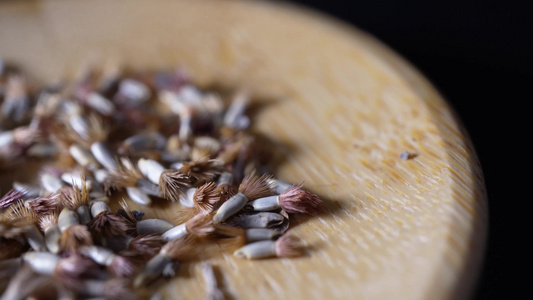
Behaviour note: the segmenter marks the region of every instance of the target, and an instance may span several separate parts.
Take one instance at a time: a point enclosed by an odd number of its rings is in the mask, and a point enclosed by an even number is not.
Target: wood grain
[[[249,88],[260,107],[253,114],[254,130],[278,145],[284,159],[278,166],[277,175],[287,181],[298,182],[304,180],[306,188],[320,195],[326,202],[328,212],[315,218],[295,217],[293,232],[304,240],[309,248],[309,254],[303,258],[248,261],[224,253],[205,257],[217,266],[227,297],[238,299],[468,299],[475,285],[482,261],[487,233],[487,201],[482,171],[467,133],[449,105],[428,81],[411,65],[371,36],[327,17],[284,4],[255,1],[94,1],[5,1],[0,3],[0,56],[28,71],[36,82],[47,82],[60,77],[73,75],[78,65],[87,59],[115,58],[135,69],[156,69],[179,65],[186,67],[195,82],[202,87]],[[199,299],[205,292],[199,264],[187,264],[176,279],[161,287],[166,298]],[[146,208],[147,215],[172,219],[172,209]],[[402,150],[414,153],[413,159],[400,160]]]

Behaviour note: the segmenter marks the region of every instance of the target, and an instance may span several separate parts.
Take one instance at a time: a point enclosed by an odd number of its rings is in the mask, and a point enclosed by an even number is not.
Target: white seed
[[[70,116],[73,115],[80,115],[83,113],[83,109],[79,103],[80,102],[76,102],[69,100],[63,100],[59,105],[60,113]]]
[[[221,205],[213,218],[213,222],[219,223],[224,221],[231,216],[242,210],[248,201],[248,199],[245,195],[241,193],[237,193],[237,194],[233,196]]]
[[[164,91],[159,92],[159,100],[163,103],[167,105],[172,112],[180,116],[182,112],[189,107],[198,107],[200,104],[201,106],[203,94],[194,86],[189,83],[181,88],[178,92]]]
[[[266,240],[272,240],[276,239],[281,236],[280,232],[276,230],[265,228],[249,228],[251,229],[246,229],[245,232],[246,242],[249,243]]]
[[[224,185],[224,184],[229,185],[231,185],[233,182],[233,174],[230,172],[224,171],[219,177],[217,182],[217,186]]]
[[[43,173],[40,179],[42,187],[47,191],[51,193],[56,193],[65,185],[61,179],[49,173]]]
[[[82,178],[82,174],[78,173],[76,173],[66,172],[61,175],[61,179],[72,186],[76,186],[79,190],[80,189],[84,188],[83,184],[85,181],[85,188],[86,188],[90,191],[92,188],[93,183],[91,180],[87,180],[83,181]]]
[[[249,97],[244,91],[240,91],[234,98],[224,116],[223,123],[226,127],[236,128],[238,120],[243,114],[249,102]]]
[[[159,219],[147,219],[137,222],[136,226],[138,235],[152,234],[162,234],[169,230],[173,228],[174,226],[173,224],[167,221]]]
[[[104,142],[96,142],[92,144],[90,148],[93,155],[98,162],[108,170],[115,170],[118,168],[118,164],[114,156],[107,146]]]
[[[188,141],[189,139],[193,134],[191,124],[192,117],[190,112],[186,113],[184,112],[180,114],[180,125],[178,135],[180,140],[183,141]]]
[[[224,300],[225,298],[223,291],[218,287],[218,283],[214,269],[211,263],[206,262],[202,264],[202,275],[203,275],[206,287],[206,299],[215,300]]]
[[[175,162],[170,165],[170,168],[177,170],[181,169],[184,165],[183,162],[177,161],[179,162]]]
[[[87,105],[91,107],[96,110],[103,115],[109,116],[113,114],[115,111],[115,107],[113,103],[108,99],[97,93],[92,92],[88,95],[87,100]]]
[[[201,91],[195,86],[191,84],[186,84],[180,89],[178,93],[179,97],[183,103],[189,103],[198,105],[201,101],[203,97],[203,95]]]
[[[47,248],[46,245],[44,237],[40,230],[33,223],[25,228],[25,235],[29,245],[35,251],[46,251]]]
[[[250,259],[255,259],[271,257],[276,256],[275,241],[267,240],[269,241],[260,241],[248,244],[236,250],[234,253],[235,256],[242,257]]]
[[[139,188],[135,187],[126,187],[125,189],[128,195],[133,202],[143,205],[150,205],[152,202],[149,196],[145,193]]]
[[[52,143],[48,142],[44,142],[42,143],[38,143],[31,146],[27,151],[27,155],[31,157],[41,158],[45,158],[53,156],[58,152],[58,149],[56,145]]]
[[[185,103],[182,103],[176,93],[171,91],[163,90],[158,93],[158,98],[160,102],[165,104],[174,114],[179,114],[184,108]]]
[[[89,169],[90,170],[94,170],[98,165],[98,163],[91,153],[80,145],[76,144],[72,144],[69,148],[69,152],[73,159],[81,166]]]
[[[103,247],[96,246],[92,245],[94,246],[83,246],[79,248],[80,253],[91,258],[92,260],[101,265],[105,266],[109,266],[117,256],[117,255],[113,253],[113,251]]]
[[[161,176],[162,172],[166,170],[165,167],[155,160],[142,158],[138,160],[138,167],[142,174],[148,178],[151,182],[155,184],[159,184],[159,180]]]
[[[180,194],[179,201],[180,204],[185,207],[192,208],[194,207],[194,194],[197,189],[198,188],[191,187],[193,188],[188,188],[185,194]]]
[[[137,182],[137,187],[143,192],[149,195],[157,197],[161,197],[161,192],[159,188],[159,186],[144,178],[140,178]]]
[[[119,89],[118,93],[126,97],[131,101],[129,104],[131,106],[135,106],[143,102],[147,101],[150,97],[151,93],[148,87],[144,84],[138,81],[131,79],[125,79],[120,82]]]
[[[56,255],[59,251],[59,242],[61,234],[61,232],[58,225],[57,224],[53,224],[44,229],[44,232],[45,242],[48,250]]]
[[[96,201],[92,203],[90,210],[91,210],[91,214],[93,218],[105,211],[110,211],[110,207],[109,206],[106,202],[100,201]]]
[[[279,200],[279,196],[277,195],[273,195],[275,196],[270,196],[261,198],[251,201],[246,204],[246,207],[255,211],[271,211],[275,210],[280,209]]]
[[[82,182],[81,181],[81,174],[77,173],[70,172],[66,172],[62,174],[61,174],[60,178],[66,183],[67,183],[73,186],[75,185],[78,186],[78,185],[74,184],[78,181]]]
[[[22,183],[16,181],[14,182],[13,183],[13,188],[24,195],[29,198],[34,198],[39,197],[42,193],[43,191],[39,186]]]
[[[97,182],[102,183],[105,181],[109,173],[110,172],[104,169],[98,169],[94,171],[93,174]]]
[[[53,275],[56,267],[60,259],[59,256],[50,252],[27,252],[22,255],[23,261],[29,265],[34,271],[40,274],[49,275]]]
[[[267,178],[268,183],[270,186],[272,191],[276,193],[277,194],[281,194],[284,192],[293,185],[293,184],[286,182],[282,180],[273,178],[269,178],[268,180]]]
[[[78,225],[80,224],[79,219],[79,217],[77,213],[67,208],[63,208],[58,217],[58,219],[57,223],[59,228],[61,232],[63,232],[68,228],[74,225]]]
[[[163,254],[159,253],[153,257],[148,261],[143,269],[134,280],[134,287],[139,287],[144,286],[152,282],[162,275],[162,273],[166,266],[171,262],[170,258]]]
[[[186,228],[185,223],[178,225],[168,230],[162,234],[162,238],[164,241],[168,241],[178,239],[184,237],[188,234],[188,232]]]
[[[72,128],[82,139],[87,140],[88,140],[90,136],[89,135],[90,127],[85,118],[80,114],[73,114],[69,119],[69,123]]]

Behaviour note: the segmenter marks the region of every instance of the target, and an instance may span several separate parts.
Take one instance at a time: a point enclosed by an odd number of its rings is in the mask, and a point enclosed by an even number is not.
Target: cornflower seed
[[[183,69],[151,73],[129,72],[113,61],[98,71],[93,64],[83,65],[76,80],[53,83],[40,89],[32,88],[24,74],[7,69],[0,58],[0,170],[23,168],[30,159],[46,161],[33,182],[14,181],[0,199],[0,240],[4,246],[0,252],[0,274],[2,299],[40,298],[39,290],[52,290],[61,298],[87,298],[134,299],[155,282],[170,277],[180,277],[178,270],[182,263],[193,262],[192,256],[209,257],[214,252],[202,246],[213,242],[236,256],[251,259],[300,256],[303,250],[299,239],[288,233],[291,214],[319,214],[323,200],[300,185],[278,179],[268,172],[264,148],[248,131],[252,121],[247,114],[252,91],[240,90],[225,102],[217,92],[201,89],[193,84]],[[202,268],[208,299],[225,299],[215,275],[216,266],[204,261]],[[164,220],[143,211],[129,209],[128,200],[141,207],[171,204],[174,215],[171,220]]]

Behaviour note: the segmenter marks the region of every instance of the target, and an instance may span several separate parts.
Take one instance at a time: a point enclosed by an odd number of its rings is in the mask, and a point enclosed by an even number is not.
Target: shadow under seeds
[[[331,219],[334,214],[343,209],[339,201],[335,201],[331,199],[318,195],[323,201],[323,206],[319,210],[316,215],[302,214],[290,214],[289,217],[290,221],[290,225],[286,232],[290,233],[293,229],[298,227],[318,217],[323,218],[327,220]],[[306,243],[303,250],[303,254],[299,257],[310,257],[313,252],[319,251],[332,246],[321,239],[316,239],[311,243]]]
[[[333,216],[343,209],[339,201],[324,197],[319,195],[323,202],[322,207],[318,211],[316,215],[302,214],[294,214],[290,215],[291,220],[290,223],[291,225],[288,230],[289,231],[302,225],[316,218],[322,218],[326,220],[326,222],[333,218]],[[306,244],[305,246],[306,254],[303,256],[310,256],[310,253],[326,248],[332,245],[321,239],[315,239],[312,244]]]
[[[150,197],[152,201],[151,206],[151,207],[155,209],[163,209],[165,210],[170,208],[172,204],[172,202],[168,200],[159,197],[151,196]]]
[[[339,201],[329,198],[317,193],[314,193],[323,201],[322,206],[318,210],[316,215],[302,214],[290,214],[291,225],[289,230],[307,222],[315,218],[320,217],[326,219],[330,219],[335,214],[343,209],[342,205]],[[304,190],[306,188],[304,184]]]

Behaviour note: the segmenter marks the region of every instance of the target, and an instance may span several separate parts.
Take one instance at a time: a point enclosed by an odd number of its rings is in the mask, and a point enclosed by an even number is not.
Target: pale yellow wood
[[[323,197],[329,212],[317,218],[297,217],[294,231],[310,247],[309,256],[296,259],[249,261],[219,254],[207,258],[219,267],[227,295],[240,299],[460,299],[469,297],[479,273],[487,232],[487,201],[481,168],[467,134],[449,106],[427,80],[400,57],[367,34],[320,15],[286,5],[251,1],[3,1],[0,5],[0,56],[19,65],[41,83],[72,74],[76,67],[88,57],[96,59],[113,57],[135,68],[159,68],[181,65],[189,70],[195,82],[202,86],[247,87],[266,105],[252,118],[257,131],[279,144],[285,158],[276,174],[288,181],[305,181],[305,186]],[[205,295],[199,264],[188,264],[178,278],[163,288],[166,298],[198,299]],[[171,218],[172,210],[146,209],[148,215]],[[403,150],[417,154],[413,160],[399,160]],[[15,177],[3,175],[4,181]]]

